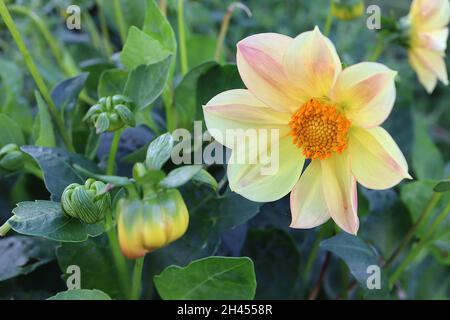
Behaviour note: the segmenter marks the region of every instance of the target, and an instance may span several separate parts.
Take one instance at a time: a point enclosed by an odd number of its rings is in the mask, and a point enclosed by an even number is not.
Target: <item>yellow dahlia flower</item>
[[[268,143],[266,148],[277,148],[279,152],[279,169],[276,174],[266,175],[261,173],[261,164],[228,163],[227,172],[231,189],[249,199],[261,202],[274,201],[291,192],[292,228],[311,228],[326,222],[330,217],[345,231],[356,235],[358,229],[356,181],[371,189],[386,189],[398,184],[403,178],[410,178],[406,161],[402,153],[392,138],[380,125],[389,115],[395,101],[394,71],[379,63],[363,62],[342,70],[341,62],[331,41],[322,35],[317,26],[313,31],[305,32],[295,38],[273,33],[256,34],[240,41],[237,46],[237,66],[242,79],[248,89],[235,89],[218,94],[203,107],[206,124],[212,136],[221,143],[232,149],[232,155],[239,151],[233,143],[226,141],[224,131],[235,129],[274,129],[279,131],[279,140],[274,143]],[[306,158],[311,159],[311,163],[301,175]]]
[[[450,5],[449,0],[414,0],[411,5],[410,12],[406,19],[410,29],[409,30],[410,39],[409,44],[409,60],[412,67],[417,74],[420,82],[430,94],[433,91],[437,83],[438,79],[446,85],[448,84],[448,78],[447,71],[444,59],[448,35],[448,30],[447,26],[450,19]]]

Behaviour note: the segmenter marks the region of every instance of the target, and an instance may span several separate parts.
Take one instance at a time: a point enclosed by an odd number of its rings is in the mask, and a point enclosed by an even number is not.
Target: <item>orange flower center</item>
[[[330,157],[334,152],[341,153],[347,148],[348,134],[351,122],[341,114],[333,103],[315,98],[311,98],[294,113],[289,123],[294,144],[303,149],[303,153],[307,158],[316,159],[324,159]]]

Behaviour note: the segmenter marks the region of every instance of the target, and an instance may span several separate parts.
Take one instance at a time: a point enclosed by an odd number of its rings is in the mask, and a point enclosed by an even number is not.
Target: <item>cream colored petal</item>
[[[222,144],[233,149],[235,139],[232,134],[238,130],[248,131],[249,135],[253,131],[260,129],[275,130],[279,130],[279,136],[285,136],[289,131],[288,123],[290,119],[290,114],[278,112],[268,107],[263,103],[252,95],[248,90],[242,89],[236,89],[223,92],[219,94],[212,99],[203,107],[204,117],[208,130],[215,139]],[[227,139],[227,134],[232,139]]]
[[[448,0],[414,0],[411,6],[410,15],[412,22],[414,27],[423,30],[427,29],[428,30],[436,29],[444,27],[449,23],[450,19],[450,5]]]
[[[312,161],[306,169],[293,189],[290,196],[290,202],[292,221],[290,227],[303,229],[316,227],[326,222],[330,217],[325,199],[322,186],[322,177],[320,161]]]
[[[437,79],[441,80],[446,86],[448,83],[448,78],[447,71],[444,59],[440,53],[431,51],[424,49],[416,48],[409,52],[409,58],[411,65],[416,72],[422,85],[425,87],[428,93],[432,92],[436,85]]]
[[[279,142],[271,145],[266,154],[267,158],[271,160],[270,164],[265,161],[266,165],[259,163],[254,164],[230,163],[228,165],[227,172],[231,190],[253,201],[262,202],[266,202],[278,200],[290,192],[299,178],[302,170],[305,159],[300,150],[293,144],[290,135],[282,138]],[[238,149],[234,149],[231,159],[236,159],[236,153]]]
[[[283,59],[286,70],[291,81],[301,88],[311,96],[315,97],[328,96],[333,85],[342,69],[341,62],[333,44],[327,37],[323,36],[317,27],[313,31],[305,32],[297,36],[288,48]]]
[[[292,83],[288,79],[282,63],[282,58],[289,45],[292,43],[293,39],[284,35],[273,33],[264,33],[250,36],[244,39],[237,44],[237,66],[241,77],[247,88],[259,99],[270,107],[280,111],[295,111],[301,105],[303,100],[298,89],[294,87]]]
[[[351,169],[353,174],[359,183],[368,188],[380,190],[390,188],[396,185],[402,180],[406,178],[411,178],[408,172],[408,165],[401,151],[395,142],[386,130],[380,127],[370,129],[352,128],[350,132],[348,150],[350,154]]]
[[[409,61],[412,67],[416,73],[418,77],[419,81],[426,90],[429,93],[434,92],[433,91],[437,84],[437,78],[435,74],[430,70],[426,68],[426,67],[415,55],[410,52],[409,55]]]
[[[332,92],[332,99],[340,104],[344,110],[347,118],[351,121],[353,125],[370,128],[380,125],[389,115],[395,102],[396,92],[394,80],[396,72],[388,68],[382,64],[371,62],[363,62],[351,66],[345,69],[339,76]]]
[[[448,28],[442,28],[442,29],[423,31],[418,32],[419,46],[433,51],[441,52],[441,53],[445,51],[447,46],[447,40],[449,31]]]
[[[349,156],[347,151],[342,154],[336,154],[329,158],[321,160],[322,174],[322,186],[327,206],[331,216],[338,226],[348,233],[356,235],[359,227],[359,220],[357,214],[357,195],[356,180],[352,175],[350,169]]]

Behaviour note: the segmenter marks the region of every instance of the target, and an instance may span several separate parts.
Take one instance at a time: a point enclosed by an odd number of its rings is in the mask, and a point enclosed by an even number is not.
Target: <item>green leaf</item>
[[[155,169],[161,169],[165,163],[170,159],[171,153],[174,144],[172,135],[170,133],[166,133],[156,138],[156,139],[151,142],[147,150],[146,157],[145,161],[148,168]]]
[[[176,87],[175,92],[174,99],[177,112],[178,121],[181,128],[191,129],[193,126],[193,121],[202,117],[198,112],[199,109],[197,101],[197,86],[199,78],[218,63],[211,61],[211,62],[206,62],[190,70],[182,80],[180,84]],[[204,104],[208,101],[199,101],[200,104]]]
[[[154,277],[154,283],[162,299],[167,300],[219,300],[224,299],[247,300],[253,299],[256,287],[256,280],[251,259],[245,257],[241,258],[221,257],[210,257],[204,259],[198,260],[191,263],[185,267],[171,266],[167,268],[159,275]]]
[[[325,250],[332,252],[343,260],[349,268],[351,273],[359,283],[360,287],[364,289],[370,296],[382,297],[388,294],[387,278],[385,276],[383,271],[380,266],[379,258],[369,246],[364,241],[357,237],[344,232],[343,232],[333,237],[322,241],[320,247]],[[380,268],[381,284],[380,282],[381,288],[370,290],[367,285],[369,278],[372,274],[369,268],[371,266],[376,266]]]
[[[104,182],[109,183],[115,186],[123,186],[131,184],[132,182],[129,178],[125,177],[108,175],[97,174],[93,172],[91,172],[76,164],[74,164],[74,168],[83,175],[87,178],[94,178],[96,179]]]
[[[108,242],[106,237],[102,236],[101,237],[91,238],[84,242],[70,243],[66,242],[61,244],[57,249],[56,254],[59,266],[64,274],[64,280],[69,276],[66,272],[67,268],[71,265],[76,265],[80,267],[81,273],[81,284],[84,289],[99,289],[106,293],[115,299],[123,299],[128,297],[127,293],[122,292],[119,281],[119,272],[115,266],[114,259]],[[131,272],[129,275],[131,280]]]
[[[300,256],[295,243],[291,237],[285,231],[272,229],[273,230],[249,230],[246,241],[242,250],[242,254],[249,257],[254,261],[258,285],[256,293],[256,299],[291,299],[295,298],[295,292],[297,287],[300,283]]]
[[[53,128],[53,124],[51,120],[51,117],[49,113],[47,105],[38,91],[35,91],[35,95],[39,111],[36,120],[38,124],[38,129],[39,127],[37,138],[35,142],[35,146],[50,147],[55,147],[55,137]]]
[[[35,159],[44,173],[44,182],[47,189],[52,195],[52,200],[58,201],[67,185],[74,183],[84,184],[84,178],[74,169],[74,164],[77,164],[93,172],[99,171],[98,170],[97,166],[91,161],[80,155],[70,153],[62,149],[56,148],[29,146],[24,146],[20,149]]]
[[[98,97],[103,97],[110,96],[123,93],[129,74],[127,71],[116,69],[112,69],[110,70],[106,70],[101,74],[100,79],[98,85]]]
[[[10,143],[14,143],[20,146],[25,144],[25,139],[21,129],[16,122],[11,119],[11,118],[4,114],[0,114],[0,147]]]
[[[436,192],[446,192],[450,190],[450,181],[448,178],[447,180],[439,181],[441,182],[437,183],[433,189]]]
[[[64,214],[59,202],[38,200],[34,201],[27,201],[18,203],[16,208],[12,211],[14,215],[7,221],[12,229],[19,233],[27,235],[42,237],[50,240],[66,242],[77,242],[84,241],[90,236],[97,236],[104,232],[104,227],[101,223],[93,224],[86,224],[75,218],[70,217]]]
[[[416,115],[414,119],[415,128],[414,131],[414,140],[412,156],[412,165],[416,174],[418,179],[442,179],[444,172],[444,161],[442,155],[437,147],[431,139],[428,133],[428,128],[426,120],[423,116]]]
[[[4,238],[0,238],[0,282],[8,279],[33,272],[38,267],[48,263],[55,258],[54,249],[55,251],[55,243],[44,239],[16,235]]]
[[[146,17],[143,26],[143,30],[144,32],[160,42],[163,47],[167,50],[175,54],[176,52],[177,45],[174,32],[170,24],[166,18],[162,13],[157,3],[153,0],[147,0],[147,6]]]
[[[141,65],[132,71],[130,73],[124,89],[124,94],[133,100],[138,107],[138,109],[143,109],[152,103],[161,95],[168,77],[169,69],[173,57],[169,56],[164,59],[164,60],[146,65]]]
[[[128,70],[132,70],[141,65],[146,65],[155,63],[165,59],[172,53],[162,46],[160,42],[156,39],[132,25],[129,30],[127,39],[120,55],[120,58],[123,64]]]
[[[159,184],[160,186],[166,188],[176,188],[181,186],[186,183],[190,180],[202,169],[202,165],[188,165],[172,170]]]
[[[192,177],[192,180],[199,183],[204,184],[210,187],[215,191],[217,191],[218,185],[218,184],[215,178],[207,171],[203,169],[202,168],[199,172]]]
[[[48,298],[47,300],[111,300],[111,298],[105,293],[101,291],[96,289],[92,290],[84,289],[71,289],[73,290],[69,290],[61,292],[60,292],[53,296]]]
[[[57,84],[51,93],[52,99],[56,106],[59,110],[68,111],[72,110],[75,106],[76,100],[78,96],[83,88],[89,74],[87,73],[81,73],[80,75],[67,79]]]

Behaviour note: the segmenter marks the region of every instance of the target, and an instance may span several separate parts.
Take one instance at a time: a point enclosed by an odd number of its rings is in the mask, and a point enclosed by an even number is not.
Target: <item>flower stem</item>
[[[216,47],[214,56],[214,60],[218,61],[220,58],[223,48],[225,40],[225,38],[229,28],[229,24],[233,13],[235,8],[240,8],[246,12],[250,18],[252,14],[249,8],[243,4],[239,2],[232,2],[228,7],[227,11],[224,16],[222,20],[221,26],[218,39],[216,43]]]
[[[178,28],[179,42],[180,58],[181,68],[181,72],[183,76],[188,72],[188,62],[187,58],[186,37],[185,33],[184,14],[184,0],[178,0],[178,10],[177,14]]]
[[[7,27],[18,47],[20,52],[21,53],[29,71],[31,74],[38,88],[48,105],[50,113],[51,113],[56,123],[62,138],[68,149],[71,151],[75,150],[70,137],[67,133],[63,118],[54,104],[50,94],[41,75],[38,70],[13,20],[3,0],[0,0],[0,15],[3,19]]]
[[[116,268],[119,276],[119,280],[121,285],[122,290],[125,292],[126,297],[130,291],[128,279],[129,274],[128,269],[125,258],[121,253],[117,237],[115,228],[112,224],[112,213],[106,216],[109,221],[106,223],[112,227],[106,232],[110,246]]]
[[[391,289],[394,284],[403,272],[410,264],[414,259],[428,243],[433,234],[436,229],[444,220],[448,215],[450,211],[450,205],[449,203],[439,215],[430,227],[425,235],[421,239],[418,244],[414,247],[391,276],[389,278],[389,285]]]
[[[106,22],[103,4],[103,0],[97,0],[97,6],[99,10],[99,15],[98,13],[99,18],[100,28],[102,36],[103,44],[103,48],[104,52],[107,57],[108,61],[112,61],[113,50],[110,43],[110,37],[108,27]]]
[[[380,56],[383,52],[385,48],[385,45],[383,41],[379,40],[378,41],[372,54],[369,58],[368,60],[371,61],[376,61]]]
[[[414,236],[418,228],[422,222],[426,220],[426,219],[430,214],[442,196],[442,193],[434,193],[432,197],[424,209],[416,222],[414,223],[397,248],[393,253],[387,260],[384,266],[387,267],[393,263],[398,256],[402,251],[408,244]]]
[[[142,273],[144,262],[144,257],[137,259],[135,262],[132,285],[131,296],[130,295],[131,300],[139,300],[141,292],[141,285]]]
[[[328,268],[329,261],[330,257],[330,253],[328,250],[325,255],[324,261],[323,261],[319,277],[312,291],[308,296],[308,300],[315,300],[317,297],[321,289],[323,281],[324,281],[325,275]]]
[[[324,35],[327,36],[328,36],[331,30],[332,22],[333,22],[332,7],[332,0],[331,0],[329,6],[329,11],[326,20],[324,28]]]
[[[118,26],[119,32],[120,37],[123,44],[125,43],[127,34],[127,29],[125,21],[123,15],[120,0],[113,0],[113,4],[115,19]]]
[[[112,141],[108,158],[106,173],[106,175],[113,175],[115,172],[115,160],[119,145],[122,130],[120,129],[114,132],[113,140]]]
[[[6,236],[6,235],[11,229],[11,227],[8,222],[6,222],[1,226],[0,227],[0,237]]]

